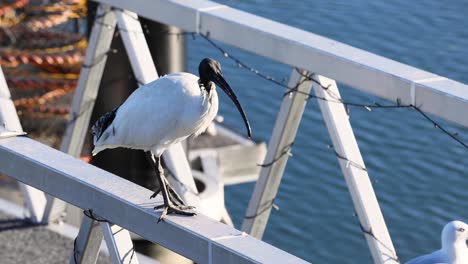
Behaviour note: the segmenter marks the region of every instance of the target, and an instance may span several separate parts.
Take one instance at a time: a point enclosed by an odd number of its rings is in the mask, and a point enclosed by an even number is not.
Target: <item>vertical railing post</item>
[[[311,83],[304,76],[294,69],[290,77],[289,86],[296,88],[285,95],[277,118],[271,139],[268,145],[268,149],[263,168],[261,169],[260,176],[257,182],[249,204],[247,212],[242,225],[242,230],[261,240],[271,211],[272,206],[278,190],[289,155],[290,149],[293,143],[308,99],[307,95],[311,89]]]
[[[333,143],[340,166],[343,173],[351,195],[353,203],[357,213],[375,263],[399,263],[388,231],[368,174],[352,129],[347,112],[343,104],[340,103],[341,97],[335,81],[319,75],[314,75],[313,78],[322,85],[313,82],[313,88],[317,97],[323,98],[326,100],[318,100],[320,108]]]

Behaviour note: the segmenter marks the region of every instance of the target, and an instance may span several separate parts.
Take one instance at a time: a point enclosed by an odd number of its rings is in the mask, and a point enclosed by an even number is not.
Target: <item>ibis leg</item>
[[[183,201],[170,185],[168,181],[165,177],[162,177],[162,180],[165,182],[167,191],[168,191],[169,200],[174,204],[179,206],[182,207],[185,205]],[[146,156],[152,165],[155,170],[157,174],[156,176],[158,180],[158,186],[160,186],[159,179],[159,170],[155,156],[150,152],[148,152]],[[160,187],[156,187],[155,191],[150,197],[150,199],[155,198],[161,191]]]
[[[179,196],[173,189],[169,184],[165,178],[164,176],[163,179],[166,183],[166,188],[168,192],[169,200],[173,203],[179,206],[184,206],[184,202],[182,200]],[[155,191],[150,197],[150,199],[155,198],[161,191],[161,189],[159,188],[155,190]]]
[[[167,207],[169,206],[169,200],[167,187],[165,183],[164,175],[164,171],[161,164],[160,159],[160,157],[155,157],[155,165],[157,168],[157,174],[158,174],[157,178],[159,182],[159,190],[162,194],[164,203],[164,206]]]
[[[180,206],[184,206],[185,204],[178,194],[175,191],[169,183],[169,182],[164,176],[163,180],[165,181],[169,196],[170,199],[172,203],[173,203]]]
[[[154,163],[158,174],[157,178],[160,186],[159,191],[154,194],[161,192],[163,199],[163,204],[154,208],[159,209],[163,208],[163,211],[158,221],[158,222],[164,219],[165,215],[173,213],[176,214],[192,216],[196,214],[193,211],[187,211],[194,208],[190,206],[183,206],[182,200],[178,196],[175,192],[170,186],[165,178],[163,169],[161,164],[160,157],[154,156]]]

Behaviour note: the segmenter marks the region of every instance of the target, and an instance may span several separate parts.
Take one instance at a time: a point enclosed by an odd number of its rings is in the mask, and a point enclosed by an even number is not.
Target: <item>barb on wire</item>
[[[363,227],[361,223],[359,223],[360,228],[362,232],[366,235],[370,236],[372,238],[380,244],[389,251],[392,252],[394,251],[388,246],[379,239],[376,237],[371,228],[368,230],[367,230]],[[391,260],[397,261],[395,262],[400,263],[398,256],[393,256],[386,254],[384,255]]]
[[[383,105],[376,102],[372,104],[366,104],[348,101],[344,101],[342,98],[330,91],[330,86],[325,86],[320,82],[313,78],[314,73],[303,73],[299,68],[295,68],[296,71],[304,77],[294,87],[290,87],[283,82],[279,81],[268,75],[263,73],[257,69],[248,65],[229,53],[223,48],[212,40],[209,36],[209,31],[206,35],[200,34],[206,41],[226,57],[236,63],[238,67],[246,69],[258,76],[270,82],[287,89],[284,96],[292,92],[296,92],[307,96],[307,99],[314,98],[325,101],[330,102],[343,104],[348,110],[348,106],[358,107],[366,109],[367,111],[371,111],[374,109],[386,109],[409,108],[413,109],[422,115],[426,119],[433,124],[435,128],[437,128],[452,139],[467,149],[468,149],[468,144],[463,141],[458,137],[458,133],[451,133],[439,123],[430,117],[417,106],[410,104],[401,104],[398,98],[396,104],[388,105]],[[306,81],[311,81],[320,86],[332,99],[327,98],[314,95],[310,93],[306,93],[298,90],[299,85]]]
[[[342,160],[346,162],[346,167],[352,166],[356,168],[360,169],[364,171],[367,171],[367,168],[364,166],[356,162],[355,162],[340,154],[334,149],[333,150],[337,158]],[[333,148],[333,146],[331,145],[327,146],[330,148]]]
[[[292,155],[291,150],[294,143],[295,142],[291,142],[291,143],[284,146],[282,152],[275,158],[271,161],[267,163],[261,164],[257,164],[257,166],[264,167],[269,167],[271,166],[279,160],[285,155],[293,156]]]
[[[127,257],[131,250],[131,253],[130,258],[128,263],[131,264],[135,253],[135,249],[133,243],[132,244],[132,249],[123,256],[122,261],[123,263],[127,263],[124,261],[126,257]]]
[[[274,203],[276,198],[276,197],[269,201],[265,202],[265,206],[255,214],[253,215],[248,215],[244,216],[244,219],[252,219],[257,217],[265,212],[271,208],[274,208],[275,210],[279,210],[279,207]]]
[[[89,64],[82,64],[82,68],[91,68],[95,66],[104,60],[107,59],[107,56],[112,53],[114,54],[118,52],[117,49],[112,49],[112,48],[97,56],[96,57],[94,61]]]
[[[240,60],[236,57],[230,54],[225,50],[218,45],[212,40],[209,37],[209,32],[205,35],[204,35],[200,33],[201,38],[202,37],[214,47],[222,53],[224,57],[228,58],[232,60],[236,63],[238,67],[247,69],[248,70],[254,73],[258,76],[264,79],[283,87],[289,88],[288,86],[281,82],[276,80],[274,77],[267,75],[264,74],[258,70],[252,67],[251,67]]]
[[[437,122],[433,119],[431,118],[419,108],[415,106],[412,107],[412,108],[422,115],[422,116],[433,124],[435,128],[437,128],[446,134],[466,148],[468,148],[468,144],[464,142],[457,137],[458,133],[452,133],[447,130]]]

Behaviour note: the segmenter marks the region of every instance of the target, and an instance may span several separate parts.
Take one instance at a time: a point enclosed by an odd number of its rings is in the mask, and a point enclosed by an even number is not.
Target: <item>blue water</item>
[[[351,108],[351,121],[395,247],[401,260],[405,261],[415,256],[437,249],[440,245],[440,230],[447,221],[458,219],[468,222],[468,212],[466,204],[468,197],[468,151],[434,127],[414,111],[401,109],[367,111],[363,109]],[[233,1],[218,2],[337,40],[351,45],[468,84],[468,1],[362,1],[358,0],[338,1]],[[307,107],[276,200],[280,210],[272,212],[264,237],[265,241],[313,263],[371,263],[370,253],[354,212],[349,193],[333,152],[326,147],[331,143],[316,102],[311,100]],[[261,79],[244,69],[240,69],[201,39],[189,40],[189,69],[194,73],[201,58],[209,56],[220,61],[227,79],[238,94],[251,122],[255,139],[269,141],[281,100],[283,89]],[[236,225],[240,227],[254,183],[226,187],[226,204]],[[224,46],[230,52],[250,64],[280,80],[288,77],[291,71],[289,67],[228,46]],[[226,98],[222,97],[220,113],[225,117],[225,123],[244,132],[243,124],[237,111]],[[370,103],[378,99],[340,84],[341,92],[345,100]],[[468,143],[468,129],[447,123],[442,120],[442,124]]]

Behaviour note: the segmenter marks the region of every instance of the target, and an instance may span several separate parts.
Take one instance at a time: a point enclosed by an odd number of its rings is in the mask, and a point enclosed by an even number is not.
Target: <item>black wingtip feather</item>
[[[92,127],[91,132],[94,138],[94,142],[98,141],[100,137],[101,137],[103,133],[112,123],[115,118],[119,106],[110,111],[100,117]]]

